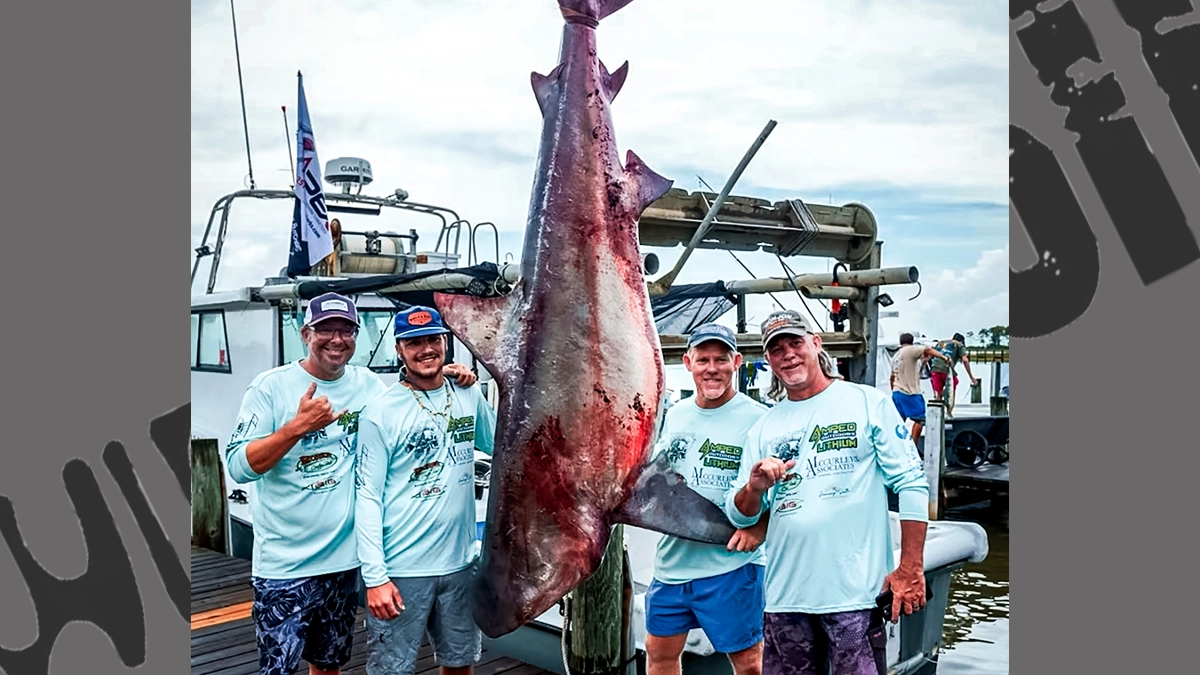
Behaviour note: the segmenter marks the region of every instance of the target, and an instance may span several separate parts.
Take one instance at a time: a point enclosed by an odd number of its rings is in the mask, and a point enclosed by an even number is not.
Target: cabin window
[[[349,364],[367,367],[378,373],[395,373],[399,371],[392,328],[394,314],[392,310],[359,309],[360,332],[356,341],[356,350]],[[303,321],[303,313],[281,312],[280,324],[282,348],[280,365],[294,362],[306,356],[307,351],[300,334]]]
[[[223,310],[202,310],[191,313],[192,370],[209,372],[232,373],[229,353],[225,318]]]

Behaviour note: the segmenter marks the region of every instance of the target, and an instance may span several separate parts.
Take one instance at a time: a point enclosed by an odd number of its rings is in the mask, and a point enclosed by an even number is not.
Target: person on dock
[[[664,535],[658,544],[652,581],[645,597],[647,675],[679,675],[688,631],[701,627],[716,650],[729,656],[735,675],[760,675],[762,652],[762,615],[764,607],[762,553],[756,549],[765,536],[766,516],[749,530],[738,530],[727,546],[689,541]],[[705,324],[692,331],[682,362],[693,378],[696,394],[689,400],[682,400],[667,412],[655,453],[665,453],[675,471],[684,477],[690,487],[723,508],[725,493],[740,468],[746,434],[768,408],[736,390],[733,379],[741,364],[734,332],[718,324]]]
[[[926,403],[920,387],[920,367],[929,359],[941,359],[949,365],[949,357],[933,348],[914,344],[914,336],[909,333],[904,333],[899,336],[900,347],[892,361],[892,371],[889,379],[892,390],[892,399],[903,420],[914,420],[911,433],[914,444],[919,446],[921,433],[925,420]]]
[[[725,512],[736,527],[750,526],[764,513],[771,513],[764,545],[766,552],[763,675],[795,675],[820,673],[827,658],[829,675],[873,675],[886,673],[886,634],[883,615],[875,600],[884,591],[892,591],[891,620],[921,609],[926,601],[923,554],[927,522],[928,490],[921,459],[893,403],[877,388],[840,380],[828,355],[797,311],[773,312],[762,325],[765,355],[774,376],[783,382],[787,397],[768,411],[748,434],[742,468],[725,502]],[[894,570],[886,487],[898,493],[902,556]]]
[[[357,499],[355,524],[362,575],[367,591],[368,675],[412,675],[424,635],[428,634],[443,675],[468,675],[481,655],[481,634],[473,619],[471,589],[477,564],[476,508],[474,498],[474,450],[492,454],[496,415],[478,387],[458,388],[442,376],[448,331],[436,309],[417,306],[396,315],[395,323],[396,350],[403,364],[402,380],[364,408],[360,417],[356,474]]]
[[[965,337],[960,333],[955,333],[951,340],[938,342],[936,349],[946,357],[945,361],[930,361],[930,368],[931,374],[930,379],[935,396],[945,401],[947,418],[952,416],[955,400],[958,378],[956,370],[957,365],[960,361],[964,366],[972,385],[976,384],[977,379],[972,373],[969,360],[966,354],[965,343]]]
[[[310,675],[337,674],[350,658],[359,587],[359,561],[353,527],[355,495],[352,474],[359,410],[387,388],[368,368],[348,365],[355,352],[359,323],[357,309],[349,298],[330,292],[310,301],[300,333],[308,353],[303,359],[259,374],[246,389],[230,444],[225,452],[230,475],[238,484],[257,483],[252,513],[254,535],[251,578],[260,675],[291,675],[302,658],[309,663]],[[469,384],[477,378],[462,366],[449,370]]]

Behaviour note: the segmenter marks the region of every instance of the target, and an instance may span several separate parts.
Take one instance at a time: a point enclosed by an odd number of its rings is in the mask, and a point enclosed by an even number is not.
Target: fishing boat
[[[333,290],[352,297],[360,310],[361,333],[352,363],[370,368],[388,385],[397,381],[399,370],[390,326],[396,310],[414,304],[433,305],[433,291],[489,296],[504,294],[518,281],[520,262],[500,262],[499,232],[493,223],[471,223],[449,208],[415,202],[402,189],[381,197],[361,194],[370,176],[369,161],[342,157],[327,164],[324,179],[337,189],[325,192],[327,210],[341,225],[333,257],[319,276],[292,278],[267,272],[261,284],[223,288],[218,283],[221,259],[229,239],[231,208],[237,200],[294,200],[292,190],[243,189],[216,200],[191,272],[194,286],[203,263],[209,262],[207,282],[191,299],[192,438],[223,449],[229,441],[243,393],[256,374],[304,357],[299,331],[308,299]],[[646,209],[639,224],[641,246],[723,249],[788,258],[797,255],[831,258],[839,263],[832,274],[801,274],[771,279],[722,280],[656,289],[651,302],[665,363],[679,365],[690,329],[736,310],[739,349],[749,361],[762,358],[761,337],[746,330],[745,300],[748,294],[794,290],[805,297],[838,299],[847,309],[832,331],[821,336],[848,380],[875,383],[879,373],[878,308],[889,304],[881,286],[916,282],[917,270],[911,267],[882,268],[874,216],[863,204],[815,205],[792,199],[778,202],[673,189]],[[985,530],[972,523],[931,521],[925,549],[926,579],[934,595],[925,609],[889,627],[888,662],[894,675],[935,672],[952,572],[988,555]],[[486,647],[554,672],[564,673],[566,616],[559,607],[550,610],[511,634],[486,642]],[[219,500],[225,535],[213,545],[222,552],[249,560],[252,551],[254,485],[236,485],[222,464]],[[625,526],[625,541],[630,563],[634,598],[630,627],[637,658],[628,668],[644,670],[644,595],[652,579],[657,533]],[[728,659],[714,651],[702,630],[690,633],[685,649],[685,673],[730,673]],[[495,406],[498,396],[492,378],[461,341],[452,338],[447,359],[475,369],[488,400]],[[481,536],[485,523],[490,465],[487,455],[476,455],[477,530]],[[475,241],[490,230],[495,236],[496,260],[480,260]],[[657,272],[657,256],[643,253],[644,274]],[[386,217],[405,221],[405,226],[386,229],[376,223]],[[421,248],[422,232],[436,235],[434,247]],[[893,541],[899,543],[899,521],[892,513]],[[434,227],[404,229],[419,219]],[[359,168],[348,173],[338,168],[349,165]]]

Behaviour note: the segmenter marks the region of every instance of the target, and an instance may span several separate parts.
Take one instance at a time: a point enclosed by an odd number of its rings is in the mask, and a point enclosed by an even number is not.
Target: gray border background
[[[1010,122],[1028,130],[1054,151],[1089,220],[1100,249],[1100,281],[1090,309],[1072,324],[1048,337],[1012,341],[1014,407],[1012,441],[1016,448],[1010,522],[1013,533],[1012,574],[1011,671],[1016,673],[1141,672],[1185,672],[1197,670],[1191,612],[1197,598],[1194,547],[1196,507],[1179,499],[1194,492],[1200,464],[1195,429],[1200,362],[1188,350],[1198,332],[1200,263],[1195,263],[1147,288],[1143,286],[1075,150],[1073,134],[1063,129],[1066,110],[1053,105],[1015,38],[1015,29],[1029,22],[1019,18],[1010,24]],[[1200,172],[1178,130],[1165,99],[1142,58],[1139,35],[1124,24],[1111,0],[1088,0],[1076,2],[1099,47],[1104,67],[1096,75],[1114,70],[1149,145],[1159,159],[1194,232],[1200,232]],[[1014,269],[1033,263],[1032,248],[1015,216],[1009,231]],[[1041,6],[1048,10],[1065,3],[1051,0]],[[1011,302],[1038,302],[1037,298],[1013,297]]]
[[[63,486],[62,467],[73,457],[89,463],[114,514],[143,592],[147,637],[146,660],[137,673],[187,672],[188,630],[170,603],[135,522],[99,457],[107,441],[124,443],[148,497],[181,559],[188,553],[188,507],[147,433],[149,422],[187,402],[189,395],[184,314],[189,216],[187,11],[182,4],[139,0],[132,3],[18,4],[5,8],[0,34],[0,91],[4,91],[2,190],[9,244],[0,275],[9,294],[0,350],[6,357],[5,437],[0,493],[12,500],[26,544],[48,572],[65,578],[80,575],[87,568],[79,525]],[[1176,495],[1192,494],[1198,461],[1192,419],[1200,364],[1183,349],[1195,334],[1200,265],[1194,265],[1148,288],[1142,286],[1061,124],[1066,112],[1052,105],[1014,39],[1011,54],[1011,119],[1051,146],[1072,182],[1101,248],[1101,280],[1087,314],[1054,335],[1013,342],[1017,396],[1014,438],[1018,451],[1013,519],[1016,538],[1012,671],[1022,672],[1156,672],[1161,665],[1192,662],[1189,609],[1194,603],[1194,559],[1183,548],[1196,526]],[[1145,135],[1162,163],[1195,230],[1200,222],[1200,174],[1174,128],[1162,94],[1142,61],[1137,34],[1123,25],[1108,0],[1080,2],[1108,68],[1115,69]],[[104,634],[90,624],[72,624],[62,631],[52,653],[50,673],[127,672]],[[33,607],[7,547],[0,546],[0,645],[17,650],[37,638]],[[1011,228],[1014,266],[1029,246],[1020,227]]]
[[[184,673],[189,667],[189,627],[172,605],[133,515],[100,457],[108,441],[123,443],[147,497],[181,561],[189,559],[189,508],[175,478],[148,436],[149,422],[189,402],[187,307],[189,192],[189,11],[186,3],[134,0],[130,2],[7,3],[0,21],[0,148],[0,201],[4,206],[4,255],[0,266],[5,314],[0,327],[0,352],[4,357],[3,449],[0,453],[0,492],[11,500],[25,542],[38,562],[52,575],[75,578],[88,568],[81,530],[61,475],[66,462],[77,457],[90,465],[127,548],[145,607],[146,656],[139,673]],[[51,652],[50,674],[132,672],[121,663],[108,637],[91,623],[72,623],[62,630]],[[8,547],[0,543],[0,646],[21,650],[39,637],[32,601]],[[63,594],[60,605],[78,605],[82,599]],[[137,611],[135,603],[115,611]]]

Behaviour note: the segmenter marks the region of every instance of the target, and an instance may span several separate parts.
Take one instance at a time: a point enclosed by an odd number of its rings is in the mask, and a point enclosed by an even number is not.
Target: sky
[[[719,191],[769,119],[779,123],[739,179],[732,194],[776,201],[797,198],[816,204],[863,203],[879,222],[884,267],[917,266],[921,284],[884,287],[900,316],[882,320],[885,342],[906,330],[937,338],[1008,323],[1008,3],[993,0],[636,0],[602,22],[597,32],[599,56],[611,71],[629,60],[629,75],[611,111],[621,153],[631,148],[653,169],[683,189]],[[542,122],[530,85],[530,72],[547,73],[556,65],[563,22],[554,0],[342,0],[338,2],[234,0],[254,179],[257,188],[290,189],[296,127],[297,70],[302,71],[319,159],[362,157],[371,163],[375,181],[363,192],[382,196],[404,188],[412,201],[449,207],[471,222],[493,221],[501,234],[499,252],[489,235],[477,244],[482,259],[519,258]],[[192,248],[200,245],[212,206],[221,196],[250,186],[229,1],[192,0]],[[292,207],[288,200],[250,204],[239,200],[233,208],[217,289],[259,284],[285,266]],[[747,279],[747,271],[726,251],[698,251],[686,264],[676,283]],[[346,229],[421,229],[420,249],[433,249],[438,222],[427,217],[395,217],[341,221]],[[750,323],[761,322],[776,304],[815,315],[828,330],[827,310],[791,292],[749,300]],[[776,257],[758,252],[737,254],[756,277],[782,276]],[[795,272],[826,272],[831,260],[800,256],[786,260]],[[666,272],[683,249],[655,249]],[[208,263],[201,264],[192,292],[203,292]]]

